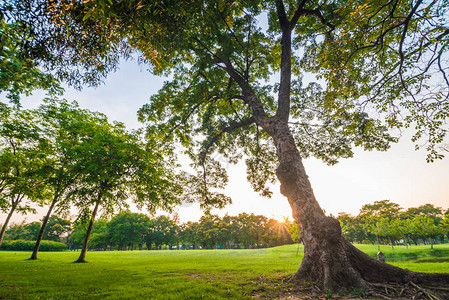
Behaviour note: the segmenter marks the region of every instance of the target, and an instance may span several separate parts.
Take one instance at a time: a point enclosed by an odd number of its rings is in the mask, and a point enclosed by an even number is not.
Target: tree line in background
[[[445,241],[445,238],[449,239],[449,209],[445,212],[441,209],[431,204],[427,204],[417,207],[413,207],[406,210],[402,209],[399,205],[388,200],[384,200],[364,205],[356,217],[346,213],[339,213],[338,218],[341,224],[343,235],[350,241],[354,243],[389,243],[392,247],[398,243],[406,245],[413,244],[417,245],[422,243],[431,245]]]
[[[189,222],[180,224],[176,215],[171,218],[164,215],[152,218],[140,213],[132,213],[128,211],[124,211],[109,219],[100,219],[94,222],[89,243],[89,249],[101,250],[168,249],[218,249],[271,247],[288,244],[298,241],[297,228],[296,224],[288,220],[282,222],[259,215],[242,213],[237,216],[225,216],[221,218],[217,215],[209,214],[202,216],[198,222]],[[70,250],[80,249],[83,245],[87,229],[86,224],[77,223],[72,226],[70,221],[53,215],[49,220],[43,239],[65,243]],[[36,240],[41,225],[40,221],[26,224],[17,224],[8,229],[5,236],[5,240]]]
[[[212,214],[206,214],[197,222],[180,223],[176,213],[171,217],[163,215],[151,218],[144,214],[123,211],[109,219],[101,218],[94,222],[89,243],[89,249],[100,250],[107,250],[207,249],[256,248],[279,246],[301,241],[296,223],[286,219],[282,222],[259,215],[242,213],[237,216],[226,215],[222,218]],[[445,211],[431,204],[427,204],[403,210],[399,205],[388,200],[384,200],[364,205],[357,216],[352,216],[346,213],[339,213],[338,218],[341,224],[343,234],[349,241],[357,243],[398,244],[407,245],[430,244],[446,242],[449,238],[449,210]],[[87,223],[75,223],[57,216],[50,216],[43,238],[46,240],[65,243],[67,249],[74,250],[82,248],[87,231]],[[15,224],[6,231],[5,240],[23,240],[36,241],[42,222],[33,222],[26,224]]]

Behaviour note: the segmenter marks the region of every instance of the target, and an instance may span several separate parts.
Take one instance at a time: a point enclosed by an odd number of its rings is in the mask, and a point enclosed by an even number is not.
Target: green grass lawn
[[[197,299],[250,298],[254,296],[262,296],[275,297],[283,293],[284,289],[292,287],[282,282],[297,270],[302,256],[302,247],[296,256],[297,244],[273,248],[253,250],[200,250],[178,251],[138,251],[88,252],[87,257],[88,263],[80,264],[71,263],[78,258],[79,252],[66,252],[40,253],[37,261],[25,260],[30,257],[30,252],[0,252],[0,299],[109,299],[113,298],[128,299],[144,298],[151,299]],[[437,245],[432,252],[428,246],[397,247],[393,250],[385,245],[381,249],[389,263],[416,271],[427,272],[449,272],[449,245]],[[377,252],[377,246],[359,245],[362,250],[374,256]]]

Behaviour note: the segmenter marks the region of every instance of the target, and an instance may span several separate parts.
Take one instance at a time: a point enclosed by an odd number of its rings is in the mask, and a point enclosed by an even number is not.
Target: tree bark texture
[[[389,282],[404,283],[411,282],[418,283],[449,284],[449,274],[425,273],[418,273],[396,267],[376,260],[358,249],[350,243],[342,236],[339,221],[331,217],[326,216],[316,200],[293,137],[285,123],[281,122],[272,128],[271,135],[275,142],[279,163],[276,173],[281,185],[281,193],[287,197],[293,212],[293,216],[299,227],[304,246],[304,257],[298,270],[293,279],[302,282],[315,282],[321,285],[324,290],[330,289],[335,291],[355,287],[368,288],[370,283],[385,283]]]
[[[96,202],[92,215],[86,234],[81,252],[79,257],[77,261],[74,262],[77,263],[81,263],[85,262],[85,258],[87,251],[88,244],[90,236],[93,226],[94,221],[97,213],[100,201],[100,199]]]
[[[1,230],[0,235],[0,246],[1,246],[6,230],[12,216],[15,210],[16,206],[14,204],[11,208],[10,212],[9,212]]]
[[[57,197],[55,197],[52,202],[49,208],[41,226],[39,234],[37,238],[36,243],[34,247],[32,255],[30,259],[32,260],[36,260],[37,258],[37,254],[39,250],[40,245],[43,238],[44,233],[53,209],[57,201]]]

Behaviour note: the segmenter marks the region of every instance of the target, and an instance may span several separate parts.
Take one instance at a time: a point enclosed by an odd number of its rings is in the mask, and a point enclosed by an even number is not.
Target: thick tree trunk
[[[49,208],[41,226],[39,234],[37,238],[36,243],[34,247],[32,255],[30,259],[32,260],[36,260],[37,258],[37,254],[39,250],[40,245],[43,238],[44,233],[53,209],[57,201],[57,197],[55,197],[52,202]]]
[[[83,247],[82,248],[81,253],[77,261],[74,262],[76,263],[83,263],[85,262],[85,258],[88,246],[88,244],[90,236],[93,226],[94,221],[97,213],[100,201],[98,200],[95,205],[92,215],[86,234],[84,241]]]
[[[16,206],[14,204],[11,208],[10,212],[9,212],[5,221],[2,227],[0,234],[0,246],[1,246],[6,230],[12,216],[15,210]]]
[[[300,155],[287,125],[275,124],[276,128],[272,128],[270,134],[273,138],[275,143],[279,160],[279,165],[276,171],[277,176],[281,184],[281,193],[287,197],[292,208],[293,216],[299,227],[302,240],[304,244],[304,256],[299,269],[293,279],[302,282],[315,282],[321,285],[324,290],[330,289],[335,291],[355,287],[367,288],[370,283],[396,282],[401,283],[412,282],[417,283],[428,281],[449,283],[449,274],[431,274],[417,273],[395,267],[379,261],[362,252],[342,237],[340,225],[337,219],[326,216],[316,200],[307,175],[304,169]]]

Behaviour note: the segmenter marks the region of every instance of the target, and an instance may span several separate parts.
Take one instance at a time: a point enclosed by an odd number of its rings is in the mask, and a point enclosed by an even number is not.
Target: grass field
[[[297,245],[288,245],[274,248],[251,250],[200,250],[178,251],[140,251],[88,252],[87,257],[88,263],[80,264],[71,263],[78,257],[79,252],[68,252],[40,253],[38,261],[29,261],[30,252],[0,252],[0,299],[136,299],[140,298],[153,299],[243,299],[255,296],[273,298],[283,294],[291,286],[281,282],[297,270],[302,256],[302,247],[296,256]],[[389,263],[416,271],[427,272],[449,272],[449,245],[437,245],[432,252],[428,246],[397,247],[393,250],[386,246],[381,248]],[[374,256],[377,251],[377,246],[359,245],[362,250]]]

